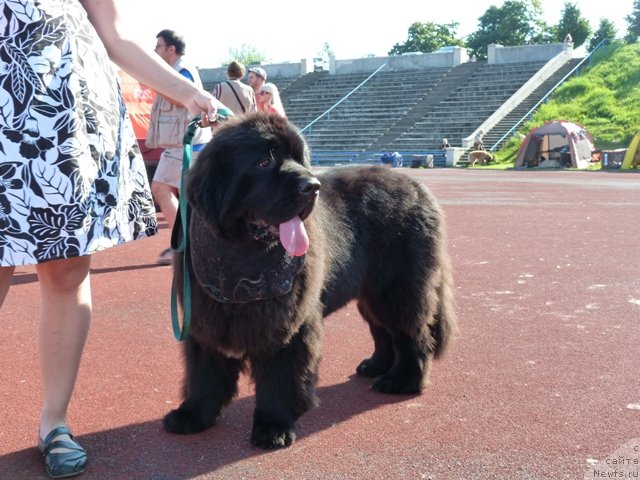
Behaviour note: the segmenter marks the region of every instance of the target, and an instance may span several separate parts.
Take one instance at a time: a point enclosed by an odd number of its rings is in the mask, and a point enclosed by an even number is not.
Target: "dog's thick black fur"
[[[291,445],[297,419],[316,404],[315,388],[321,354],[322,318],[354,299],[373,336],[374,353],[357,366],[358,375],[375,378],[373,389],[392,394],[416,394],[425,387],[432,360],[443,352],[455,328],[452,281],[442,213],[429,191],[408,176],[384,166],[334,168],[318,176],[311,173],[307,145],[298,130],[285,119],[258,113],[230,120],[217,130],[212,141],[201,153],[188,176],[187,195],[198,230],[192,232],[191,246],[190,257],[193,315],[185,344],[186,374],[183,403],[164,417],[164,428],[173,433],[196,433],[213,425],[225,405],[236,395],[238,377],[247,365],[255,382],[256,405],[251,436],[252,443],[266,449]],[[215,271],[217,263],[226,261],[218,275],[228,278],[263,278],[258,259],[271,256],[296,262],[290,285],[263,298],[234,300],[235,290],[228,295],[203,281],[198,269]],[[309,240],[308,250],[303,243],[292,255],[286,253],[276,227],[292,218],[303,220]],[[174,260],[174,281],[181,293],[184,264],[180,253]],[[242,271],[236,275],[232,271],[235,264]]]

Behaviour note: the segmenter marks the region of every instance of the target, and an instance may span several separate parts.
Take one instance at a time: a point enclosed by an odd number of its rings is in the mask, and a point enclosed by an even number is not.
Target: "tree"
[[[590,41],[588,48],[589,52],[593,51],[600,42],[605,39],[613,40],[617,34],[617,29],[614,23],[609,20],[601,17],[598,30],[594,34]]]
[[[325,41],[322,49],[318,52],[318,56],[323,57],[329,58],[330,57],[335,56],[334,52],[329,43]]]
[[[506,0],[501,7],[490,6],[479,19],[479,29],[467,37],[467,46],[470,54],[478,59],[487,59],[487,45],[496,44],[507,46],[522,45],[548,35],[548,26],[541,20],[542,12],[539,0]]]
[[[637,42],[640,37],[640,0],[634,0],[633,5],[633,9],[632,13],[626,16],[625,19],[628,25],[627,32],[624,38],[627,43],[632,43]]]
[[[581,12],[576,5],[569,2],[565,2],[561,18],[555,29],[556,33],[556,41],[563,42],[567,34],[571,35],[574,46],[578,47],[585,43],[591,34],[592,31],[588,20],[581,16]]]
[[[243,43],[239,48],[229,48],[229,59],[222,63],[222,66],[226,67],[231,61],[236,61],[242,63],[246,66],[265,63],[269,62],[267,56],[263,53],[259,51],[254,46]]]
[[[532,24],[533,28],[529,34],[528,43],[535,44],[540,44],[555,43],[558,35],[556,26],[548,25],[542,17],[533,18]]]
[[[457,22],[439,25],[433,22],[424,23],[414,22],[408,30],[408,39],[402,44],[396,43],[388,53],[390,55],[398,55],[410,52],[417,52],[430,53],[435,51],[442,47],[451,45],[460,46],[464,46],[464,41],[456,38],[456,31],[459,25]]]

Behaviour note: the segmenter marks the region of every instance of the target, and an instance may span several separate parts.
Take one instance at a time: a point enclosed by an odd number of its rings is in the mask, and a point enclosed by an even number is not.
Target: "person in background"
[[[381,163],[384,165],[389,165],[394,168],[398,168],[402,166],[403,161],[402,156],[399,152],[396,151],[392,152],[386,152],[381,155]]]
[[[256,110],[255,92],[250,86],[243,83],[241,81],[245,74],[245,67],[241,62],[233,61],[227,66],[227,81],[216,84],[213,90],[213,96],[220,100],[224,104],[236,115],[238,115]]]
[[[445,150],[449,148],[450,148],[450,143],[449,145],[448,139],[444,138],[442,140],[441,150]]]
[[[178,208],[178,198],[181,179],[184,135],[191,120],[190,111],[180,104],[158,93],[155,98],[151,109],[149,130],[145,144],[147,148],[164,148],[158,163],[151,186],[152,195],[164,216],[170,232],[173,228]],[[186,64],[183,59],[186,46],[182,37],[172,30],[164,29],[157,34],[155,50],[156,54],[181,75],[201,88],[202,84],[197,69]],[[210,129],[197,128],[192,142],[193,160],[195,161],[199,152],[212,138]],[[157,263],[161,265],[170,265],[173,257],[172,248],[166,248],[159,256]]]
[[[393,159],[392,168],[397,168],[401,167],[403,163],[403,159],[402,155],[399,152],[395,151],[392,153]]]
[[[249,86],[253,89],[256,96],[267,79],[267,74],[265,70],[261,67],[250,67],[248,70],[248,82]]]
[[[265,83],[259,91],[256,98],[257,104],[257,110],[274,114],[280,115],[286,118],[284,107],[282,103],[278,89],[273,83]]]
[[[481,128],[477,133],[474,139],[473,148],[475,150],[484,150],[484,146],[483,141],[484,132]]]
[[[155,234],[157,227],[153,203],[145,168],[119,88],[117,72],[110,60],[139,81],[187,108],[192,115],[202,114],[214,119],[218,108],[225,107],[211,95],[183,77],[134,41],[124,25],[115,0],[47,2],[35,0],[3,3],[3,73],[0,77],[0,94],[3,99],[3,116],[0,129],[0,307],[6,298],[16,266],[35,265],[40,289],[40,308],[38,338],[42,393],[37,445],[43,456],[47,473],[53,478],[72,477],[86,470],[87,455],[69,430],[67,414],[90,324],[92,305],[90,282],[91,255],[101,250]]]

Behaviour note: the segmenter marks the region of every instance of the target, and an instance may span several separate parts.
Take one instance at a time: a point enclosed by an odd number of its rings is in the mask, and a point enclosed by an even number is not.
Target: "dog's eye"
[[[259,168],[268,168],[273,166],[277,163],[275,158],[274,155],[274,147],[271,147],[269,153],[269,157],[261,161],[258,165]]]
[[[274,165],[275,161],[273,158],[267,158],[258,163],[258,167],[261,168],[268,168]]]

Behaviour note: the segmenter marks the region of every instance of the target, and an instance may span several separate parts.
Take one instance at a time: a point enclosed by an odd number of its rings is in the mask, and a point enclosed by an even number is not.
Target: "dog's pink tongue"
[[[279,231],[280,241],[287,252],[293,256],[300,256],[305,254],[309,246],[309,239],[302,221],[299,216],[296,216],[290,220],[279,225]]]

